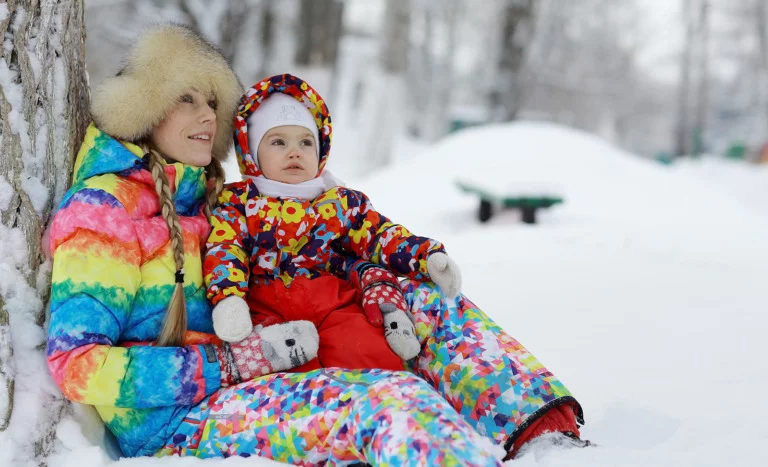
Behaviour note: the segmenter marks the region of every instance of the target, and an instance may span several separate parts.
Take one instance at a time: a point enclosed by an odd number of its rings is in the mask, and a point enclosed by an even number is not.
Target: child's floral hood
[[[314,117],[318,128],[319,144],[319,164],[318,177],[322,172],[328,160],[331,144],[332,126],[329,111],[323,99],[314,89],[301,79],[289,74],[282,74],[273,76],[259,82],[247,90],[241,98],[234,124],[235,132],[235,148],[241,173],[248,176],[257,177],[262,174],[256,163],[255,148],[249,148],[247,129],[247,119],[265,99],[274,93],[280,92],[293,97],[304,104]]]

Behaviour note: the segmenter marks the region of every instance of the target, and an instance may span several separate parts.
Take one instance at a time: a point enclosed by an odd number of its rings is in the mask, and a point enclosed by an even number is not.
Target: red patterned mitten
[[[370,266],[364,270],[359,278],[359,286],[362,291],[362,306],[370,323],[376,325],[384,324],[385,332],[385,337],[390,347],[401,359],[408,360],[420,354],[421,347],[415,333],[413,318],[408,310],[404,296],[396,277],[390,271],[378,266]]]

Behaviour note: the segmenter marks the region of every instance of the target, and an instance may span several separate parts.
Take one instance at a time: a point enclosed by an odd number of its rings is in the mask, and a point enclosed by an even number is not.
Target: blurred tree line
[[[755,148],[768,138],[768,54],[765,0],[664,0],[681,2],[675,32],[659,30],[643,19],[653,6],[639,0],[483,0],[285,0],[270,2],[263,0],[91,0],[87,3],[88,65],[92,83],[117,70],[121,53],[141,29],[152,22],[172,20],[192,25],[222,49],[246,86],[272,73],[291,72],[308,80],[328,99],[337,121],[357,135],[353,143],[366,154],[366,171],[391,161],[393,139],[403,134],[431,143],[453,130],[478,123],[529,119],[553,121],[596,133],[629,150],[648,156],[664,151],[677,155],[724,150],[736,141]],[[663,46],[671,34],[678,38],[652,67],[638,65],[648,46]],[[676,80],[659,79],[656,67],[676,70]]]
[[[764,0],[682,0],[682,21],[685,33],[679,61],[681,69],[679,85],[675,148],[676,154],[696,154],[704,152],[725,152],[740,148],[745,151],[742,155],[749,159],[758,160],[768,140],[768,6]]]

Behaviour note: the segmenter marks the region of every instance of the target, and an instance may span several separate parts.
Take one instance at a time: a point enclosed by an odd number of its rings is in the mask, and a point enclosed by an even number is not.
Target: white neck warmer
[[[297,184],[290,184],[268,179],[262,174],[256,177],[247,175],[245,177],[253,181],[260,193],[262,195],[274,198],[294,198],[304,200],[311,200],[334,187],[340,186],[344,186],[342,181],[338,179],[328,170],[324,170],[321,175],[311,180]]]

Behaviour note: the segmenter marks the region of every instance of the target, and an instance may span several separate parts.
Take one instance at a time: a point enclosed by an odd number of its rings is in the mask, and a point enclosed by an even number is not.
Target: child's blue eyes
[[[280,146],[285,145],[285,141],[280,139],[276,139],[271,142],[271,145],[278,146]],[[313,141],[309,139],[304,139],[306,140],[302,140],[300,144],[306,146],[313,146],[314,142]]]

